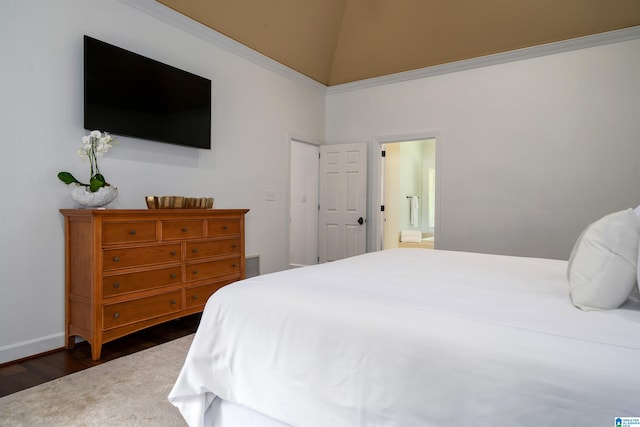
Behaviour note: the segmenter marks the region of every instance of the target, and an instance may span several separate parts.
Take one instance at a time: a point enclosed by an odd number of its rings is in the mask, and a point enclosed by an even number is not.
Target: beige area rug
[[[155,426],[186,426],[178,410],[166,399],[183,365],[193,334],[167,343],[104,363],[100,365],[0,398],[0,426]]]

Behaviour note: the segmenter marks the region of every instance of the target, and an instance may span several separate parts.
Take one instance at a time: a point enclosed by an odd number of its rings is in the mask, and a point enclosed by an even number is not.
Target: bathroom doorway
[[[381,198],[384,209],[382,213],[382,232],[383,236],[381,240],[383,249],[387,249],[399,247],[415,247],[429,249],[433,249],[435,244],[436,206],[436,138],[427,138],[425,139],[396,142],[388,142],[382,145],[383,152]]]

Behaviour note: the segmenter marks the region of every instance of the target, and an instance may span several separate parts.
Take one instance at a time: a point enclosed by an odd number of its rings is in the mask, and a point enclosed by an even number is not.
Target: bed
[[[614,417],[640,417],[640,303],[626,298],[616,310],[577,309],[567,282],[568,261],[437,250],[402,248],[376,252],[334,262],[273,273],[237,282],[218,291],[210,298],[182,370],[169,396],[190,426],[312,427],[371,426],[601,426],[614,425]],[[584,264],[575,251],[569,264]],[[635,264],[637,269],[638,234],[635,230]]]

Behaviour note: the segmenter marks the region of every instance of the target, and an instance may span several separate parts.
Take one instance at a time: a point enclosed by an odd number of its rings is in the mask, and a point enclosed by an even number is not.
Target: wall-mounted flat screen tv
[[[211,149],[211,80],[196,75],[85,35],[84,40],[84,128],[90,130],[99,130],[120,135],[206,149]]]

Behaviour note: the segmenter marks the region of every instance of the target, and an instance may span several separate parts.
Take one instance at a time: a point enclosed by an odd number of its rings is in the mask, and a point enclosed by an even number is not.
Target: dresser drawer
[[[186,308],[190,308],[205,305],[209,297],[216,291],[222,287],[235,281],[233,280],[227,280],[216,283],[193,287],[186,290]]]
[[[187,264],[187,281],[193,281],[205,279],[228,274],[240,273],[240,257],[236,257],[227,259],[207,262]]]
[[[165,286],[176,284],[182,281],[181,267],[176,267],[164,268],[153,270],[109,276],[103,277],[103,297],[107,297],[137,291]]]
[[[181,291],[176,291],[159,295],[127,301],[119,303],[106,305],[103,308],[103,329],[105,330],[127,324],[164,315],[181,310]]]
[[[233,235],[240,234],[240,221],[236,219],[230,218],[223,218],[219,219],[212,219],[208,220],[207,229],[207,237],[223,236],[228,235]]]
[[[181,261],[181,243],[169,244],[148,246],[132,248],[123,248],[105,249],[103,252],[103,270],[109,270],[135,266],[150,265]]]
[[[162,240],[182,239],[189,238],[200,238],[204,236],[204,222],[201,220],[162,220]]]
[[[240,252],[240,242],[238,238],[229,239],[201,242],[191,242],[187,243],[186,256],[187,260],[197,259],[214,256],[232,254]]]
[[[157,241],[156,228],[156,221],[131,221],[129,222],[104,222],[102,226],[102,238],[103,244],[127,243],[150,242]]]

